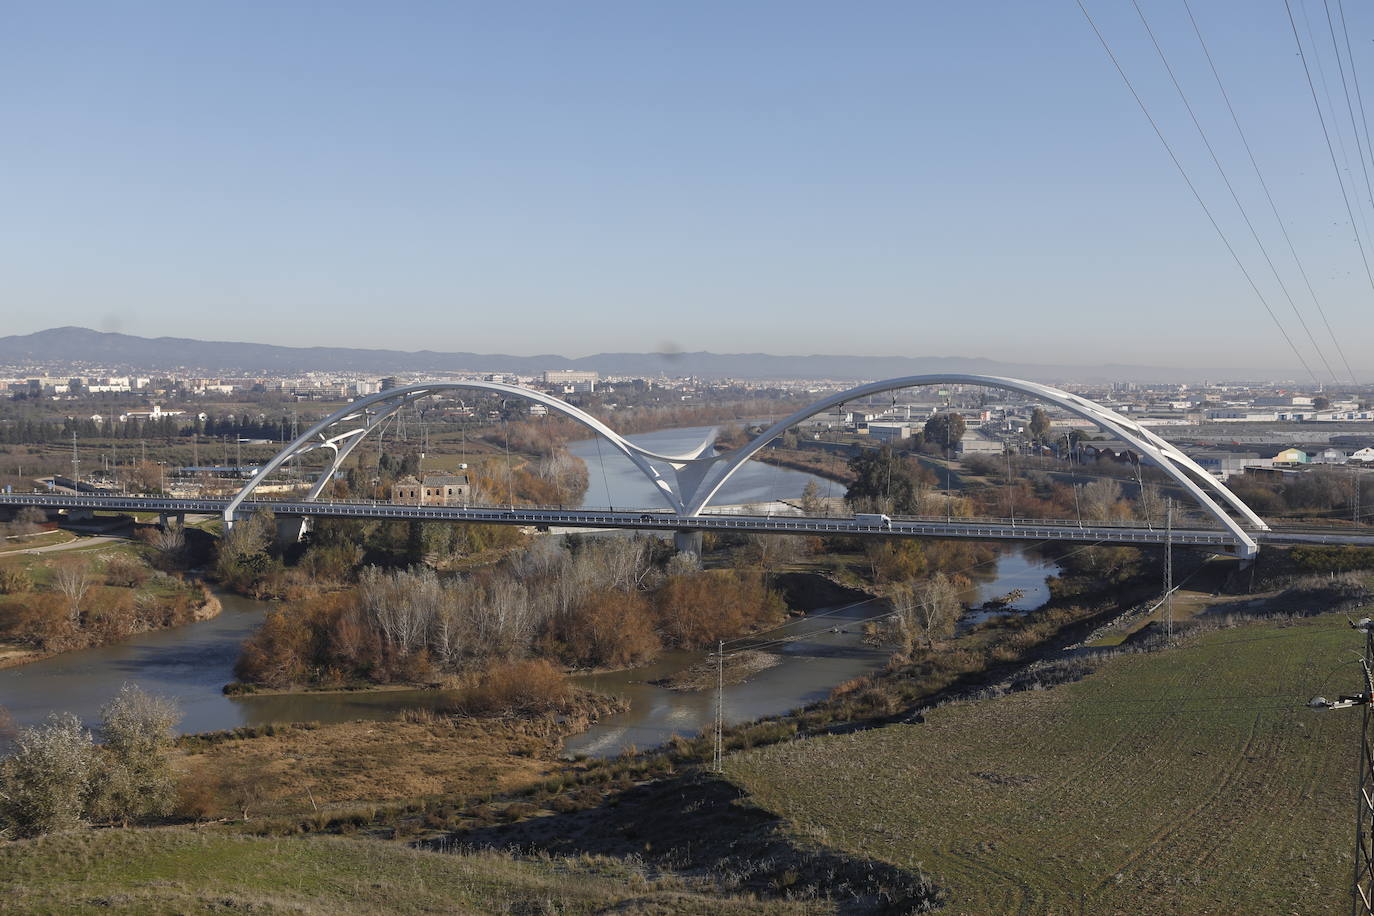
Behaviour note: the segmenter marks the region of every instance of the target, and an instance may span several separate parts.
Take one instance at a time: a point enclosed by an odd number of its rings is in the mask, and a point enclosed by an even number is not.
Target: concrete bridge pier
[[[172,527],[184,528],[185,522],[185,512],[163,512],[159,514],[158,527],[164,530],[167,530]]]
[[[673,535],[674,547],[678,553],[692,553],[700,557],[702,552],[703,532],[699,530],[676,530]]]
[[[276,519],[276,541],[279,547],[285,547],[300,541],[309,529],[309,517],[302,516],[300,517],[280,517]]]

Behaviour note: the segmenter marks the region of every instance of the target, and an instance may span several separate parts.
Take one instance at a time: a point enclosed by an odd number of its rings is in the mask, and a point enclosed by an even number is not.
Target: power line
[[[1338,182],[1353,232],[1371,289],[1374,289],[1374,272],[1371,268],[1367,252],[1362,240],[1354,213],[1336,157],[1329,130],[1317,96],[1306,54],[1304,50],[1292,11],[1291,0],[1284,0],[1285,6],[1308,86],[1319,119],[1332,167]]]
[[[1366,190],[1365,203],[1374,203],[1374,192],[1371,188],[1369,173],[1366,160],[1366,147],[1361,141],[1359,126],[1356,121],[1350,93],[1350,88],[1336,35],[1330,8],[1329,0],[1323,0],[1330,38],[1337,64],[1348,115],[1352,128],[1352,133],[1356,146]]]
[[[1229,96],[1207,44],[1201,32],[1188,0],[1182,0],[1189,19],[1253,169],[1295,264],[1342,362],[1353,384],[1358,384],[1338,338],[1335,334],[1282,218]]]
[[[1161,129],[1116,57],[1109,44],[1081,0],[1076,2],[1118,73],[1150,124],[1172,162],[1249,285],[1305,371],[1315,380],[1316,376],[1271,307],[1203,198],[1165,137]],[[1374,287],[1374,273],[1370,284]]]
[[[1369,128],[1359,80],[1349,36],[1343,5],[1343,0],[1338,0],[1337,6],[1346,48],[1347,58],[1350,63],[1351,78],[1356,90],[1356,97],[1359,109],[1365,137],[1365,146],[1368,151],[1372,161],[1374,161],[1374,143],[1371,142]]]
[[[1137,0],[1131,1],[1152,44],[1210,157],[1268,267],[1303,330],[1329,375],[1335,380],[1336,376],[1296,304],[1257,231],[1191,104],[1187,95]],[[1318,382],[1314,374],[1313,381]]]

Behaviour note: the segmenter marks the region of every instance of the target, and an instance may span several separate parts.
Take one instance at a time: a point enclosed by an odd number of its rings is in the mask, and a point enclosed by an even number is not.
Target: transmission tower
[[[1363,676],[1363,692],[1353,695],[1341,695],[1334,702],[1318,695],[1309,702],[1310,707],[1321,709],[1361,707],[1361,738],[1356,799],[1356,824],[1352,886],[1352,916],[1374,916],[1374,718],[1369,707],[1374,693],[1374,621],[1367,617],[1350,625],[1365,636],[1364,656],[1361,660]]]
[[[77,441],[77,433],[75,429],[72,430],[72,472],[73,486],[79,490],[79,483],[80,479],[79,468],[79,461]]]

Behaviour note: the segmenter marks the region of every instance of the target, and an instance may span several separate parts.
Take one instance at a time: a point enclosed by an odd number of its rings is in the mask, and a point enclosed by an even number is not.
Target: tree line
[[[495,663],[530,657],[551,659],[575,667],[643,665],[667,647],[699,647],[780,621],[786,608],[760,568],[699,569],[691,556],[672,556],[657,539],[609,537],[596,539],[542,539],[494,567],[465,574],[443,575],[430,568],[383,569],[369,566],[360,573],[356,588],[317,594],[274,610],[245,644],[235,673],[245,682],[276,687],[307,683],[430,681],[441,676],[481,671]]]

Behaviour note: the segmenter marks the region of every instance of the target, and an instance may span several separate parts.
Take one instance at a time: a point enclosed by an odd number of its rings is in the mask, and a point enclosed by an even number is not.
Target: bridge
[[[1011,540],[1073,540],[1120,544],[1162,544],[1166,533],[1149,525],[1014,519],[902,518],[878,526],[859,519],[724,515],[710,510],[710,501],[739,468],[794,425],[847,402],[908,388],[938,385],[982,386],[1024,394],[1089,420],[1108,433],[1129,443],[1143,457],[1166,474],[1217,526],[1175,529],[1175,542],[1210,547],[1245,558],[1253,557],[1262,543],[1286,543],[1282,537],[1340,538],[1297,543],[1364,543],[1363,537],[1336,535],[1329,531],[1276,533],[1236,495],[1177,448],[1138,422],[1070,392],[1031,381],[952,372],[887,379],[862,385],[826,397],[779,420],[742,447],[718,454],[712,434],[699,447],[680,455],[658,454],[633,443],[581,408],[542,392],[507,384],[481,381],[431,382],[399,387],[361,398],[310,426],[271,459],[229,499],[177,499],[110,495],[0,494],[0,506],[30,505],[74,511],[138,511],[177,515],[214,513],[222,517],[227,527],[263,507],[283,518],[339,517],[446,521],[567,527],[666,530],[683,533],[680,545],[706,530],[790,533],[842,533]],[[650,481],[665,507],[650,510],[612,511],[511,507],[404,506],[362,501],[334,502],[320,496],[358,444],[382,422],[410,404],[451,391],[471,391],[539,404],[579,423],[629,460]],[[273,500],[256,499],[254,491],[285,463],[321,449],[327,451],[327,467],[301,497]]]
[[[967,518],[940,516],[894,516],[883,522],[871,517],[764,515],[714,510],[687,517],[657,508],[627,509],[569,509],[558,507],[416,506],[364,500],[285,499],[242,501],[234,510],[243,517],[266,510],[278,518],[339,518],[514,525],[540,528],[625,529],[671,533],[708,531],[808,535],[873,535],[1007,541],[1059,541],[1117,545],[1163,545],[1166,540],[1226,554],[1238,553],[1230,532],[1219,528],[1188,526],[1171,530],[1129,522],[1080,522],[1058,519]],[[72,513],[117,512],[156,512],[163,516],[222,515],[231,501],[227,498],[178,498],[113,495],[0,494],[0,507],[35,507]],[[1374,529],[1365,535],[1327,527],[1291,527],[1251,532],[1260,544],[1288,546],[1314,544],[1374,546]]]

